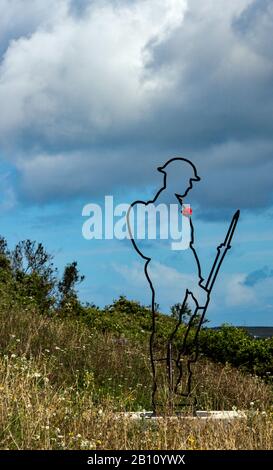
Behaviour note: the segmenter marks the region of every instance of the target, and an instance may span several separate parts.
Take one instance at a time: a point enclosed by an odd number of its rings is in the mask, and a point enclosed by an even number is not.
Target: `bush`
[[[20,304],[23,308],[27,306],[32,307],[36,307],[40,313],[49,313],[56,312],[65,314],[79,314],[82,307],[77,296],[76,287],[84,278],[79,272],[75,261],[65,267],[63,275],[60,281],[58,281],[58,272],[52,261],[53,257],[46,250],[41,243],[29,240],[19,241],[13,250],[9,251],[6,239],[0,236],[0,292],[5,292],[11,303]]]
[[[227,362],[235,366],[246,370],[252,373],[268,379],[273,373],[273,338],[267,339],[256,339],[251,336],[243,329],[227,325],[223,325],[219,330],[203,329],[200,334],[200,348],[203,354],[217,362],[225,363]]]
[[[5,239],[0,236],[0,293],[2,306],[9,312],[15,307],[20,308],[22,312],[29,310],[34,310],[51,316],[74,317],[87,325],[91,329],[104,334],[109,333],[121,338],[148,343],[152,322],[151,308],[121,296],[103,309],[98,308],[94,305],[83,306],[78,298],[76,288],[84,278],[79,272],[76,261],[66,265],[63,275],[58,281],[57,271],[53,264],[51,255],[47,253],[42,244],[27,240],[18,243],[12,251],[9,250]],[[231,326],[225,325],[218,330],[205,328],[201,329],[199,337],[199,350],[205,356],[219,363],[227,363],[264,378],[269,381],[273,374],[273,339],[261,340],[256,340],[245,331]],[[166,348],[166,344],[177,322],[177,317],[180,313],[181,305],[177,304],[172,307],[172,317],[156,312],[157,320],[156,324],[158,345],[159,349]],[[183,322],[190,316],[190,310],[186,305],[182,317],[182,322],[175,338],[174,351],[182,344],[186,326]],[[196,330],[194,324],[188,336],[185,350],[186,354],[193,354],[195,346],[193,342]]]

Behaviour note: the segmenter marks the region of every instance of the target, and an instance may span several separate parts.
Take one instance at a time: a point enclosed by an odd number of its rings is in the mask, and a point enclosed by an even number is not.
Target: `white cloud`
[[[245,306],[249,305],[253,306],[253,303],[256,303],[256,292],[250,287],[245,286],[243,283],[246,277],[246,274],[238,274],[236,273],[228,277],[227,282],[222,282],[222,285],[225,290],[224,296],[225,296],[224,302],[226,307]]]
[[[5,213],[13,209],[16,205],[17,204],[16,195],[11,184],[9,180],[10,178],[10,174],[11,173],[7,172],[5,173],[0,176],[1,193],[0,208],[0,214]]]
[[[197,280],[194,274],[188,274],[180,272],[170,266],[157,262],[153,262],[148,267],[148,272],[156,293],[156,301],[164,313],[169,313],[170,307],[176,303],[181,303],[184,299],[185,292],[187,288],[198,298],[203,301],[205,300],[205,296],[200,294],[200,289],[197,284]],[[144,264],[136,262],[130,266],[124,265],[114,265],[114,270],[121,275],[126,283],[126,291],[130,293],[132,297],[136,296],[140,299],[143,295],[143,288],[146,292],[147,303],[151,304],[151,292],[144,271]],[[193,302],[189,297],[189,304],[194,308]]]
[[[253,316],[254,310],[257,323],[259,323],[259,313],[264,312],[272,303],[273,278],[262,280],[252,287],[243,284],[248,274],[235,272],[231,274],[223,272],[213,289],[207,315],[208,318],[212,318],[216,323],[227,322],[234,322],[238,324],[235,314],[240,311],[240,318],[243,316],[242,312],[249,312],[249,317]],[[181,293],[185,287],[196,292],[196,280],[193,275],[188,274],[184,274],[169,266],[159,263],[155,263],[154,273],[158,276],[153,278],[154,284],[157,292],[161,309],[167,314],[170,310],[170,306],[177,302],[182,302]],[[143,263],[136,262],[131,265],[115,264],[113,266],[114,271],[123,277],[123,286],[129,298],[138,298],[147,304],[151,304],[151,293],[143,269]]]
[[[3,52],[9,45],[10,41],[17,39],[23,36],[29,37],[38,29],[50,27],[55,18],[61,19],[67,15],[69,3],[67,0],[13,0],[0,0],[0,51]]]
[[[142,0],[128,4],[121,2],[115,6],[110,2],[91,2],[90,7],[83,18],[74,17],[61,7],[50,20],[50,27],[39,26],[29,37],[22,37],[10,43],[0,69],[0,101],[7,111],[0,116],[0,128],[3,136],[9,137],[24,132],[40,133],[47,142],[56,142],[56,138],[67,138],[68,142],[88,136],[88,140],[95,140],[100,133],[115,129],[119,131],[125,126],[126,128],[148,110],[149,100],[167,84],[166,80],[159,75],[151,77],[144,75],[145,65],[149,55],[147,47],[150,41],[157,43],[165,39],[182,22],[186,4],[180,0]]]

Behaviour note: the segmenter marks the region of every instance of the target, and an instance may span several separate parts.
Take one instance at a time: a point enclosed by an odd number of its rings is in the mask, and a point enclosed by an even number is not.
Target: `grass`
[[[145,421],[134,421],[116,416],[118,411],[150,409],[150,378],[148,343],[126,339],[112,334],[99,332],[73,319],[55,319],[41,316],[34,310],[27,309],[23,311],[15,306],[2,305],[0,312],[1,335],[0,340],[0,448],[5,449],[203,449],[271,449],[273,441],[272,388],[256,376],[247,375],[228,365],[215,364],[203,358],[195,367],[193,393],[198,409],[242,409],[247,411],[247,419],[227,422],[188,420],[172,421],[165,418],[157,422]]]

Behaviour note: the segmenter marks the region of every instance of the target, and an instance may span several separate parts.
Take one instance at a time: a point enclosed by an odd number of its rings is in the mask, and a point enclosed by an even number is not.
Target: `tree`
[[[171,316],[177,320],[179,320],[181,313],[181,322],[185,324],[188,324],[193,314],[192,311],[187,303],[183,306],[183,304],[181,303],[175,303],[171,308]],[[197,326],[200,321],[201,317],[198,313],[194,319],[192,323],[192,326]],[[208,322],[208,320],[204,319],[202,323],[203,324]]]
[[[7,275],[11,273],[10,252],[9,252],[6,239],[4,237],[0,236],[0,277],[1,281],[5,280],[7,279]]]
[[[183,304],[181,303],[175,303],[171,308],[171,316],[177,320],[179,319],[181,312],[181,317],[182,323],[188,323],[189,320],[192,314],[192,312],[187,303],[183,306]]]
[[[54,308],[70,310],[77,314],[82,307],[77,297],[76,286],[84,280],[84,276],[80,275],[77,266],[77,262],[73,262],[65,267],[62,278],[59,282],[57,275],[58,273],[52,262],[53,256],[47,252],[42,244],[28,239],[17,243],[14,249],[10,251],[7,244],[6,239],[0,236],[0,289],[8,295],[10,299],[18,301],[24,305],[29,304],[37,306],[41,313],[48,312]]]
[[[11,253],[11,257],[12,267],[14,272],[20,272],[29,273],[34,272],[48,278],[56,271],[54,267],[52,262],[53,256],[46,252],[45,248],[43,247],[42,243],[38,243],[34,241],[28,239],[19,242]]]
[[[80,304],[77,297],[76,286],[82,282],[85,277],[79,273],[77,266],[77,262],[74,261],[65,267],[62,279],[58,284],[59,296],[59,309],[64,312],[68,312],[68,311],[72,310],[77,314],[80,308]]]
[[[19,242],[9,254],[10,263],[14,279],[16,282],[17,291],[21,297],[33,300],[42,312],[49,310],[55,303],[55,295],[57,269],[54,266],[52,262],[52,255],[48,254],[42,244],[28,239]]]
[[[16,300],[24,304],[29,303],[34,303],[42,313],[51,308],[54,304],[54,290],[56,286],[56,270],[52,263],[52,256],[47,253],[42,244],[29,240],[21,241],[15,246],[14,250],[9,251],[6,239],[0,236],[0,287],[11,300]]]

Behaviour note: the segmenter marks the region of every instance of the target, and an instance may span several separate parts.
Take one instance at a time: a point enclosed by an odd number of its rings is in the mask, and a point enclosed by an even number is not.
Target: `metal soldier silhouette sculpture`
[[[225,239],[217,248],[216,257],[206,282],[202,277],[200,263],[194,245],[194,227],[191,217],[191,209],[185,211],[184,200],[195,183],[200,181],[196,168],[190,161],[184,158],[172,158],[157,170],[163,174],[163,185],[152,200],[146,201],[138,200],[132,203],[127,214],[128,232],[134,248],[144,261],[144,272],[150,288],[152,300],[151,305],[152,324],[150,340],[150,353],[153,382],[152,395],[152,406],[155,413],[160,409],[163,401],[162,391],[159,385],[159,376],[162,380],[162,369],[168,392],[167,400],[169,413],[175,411],[176,407],[183,405],[183,397],[189,397],[191,390],[192,369],[191,365],[197,361],[199,352],[198,339],[200,330],[209,304],[211,292],[221,265],[227,252],[231,247],[231,242],[240,214],[239,210],[234,214]],[[177,207],[177,213],[187,214],[189,227],[189,238],[188,249],[183,248],[176,259],[183,273],[184,266],[190,260],[192,266],[191,281],[191,286],[179,286],[179,299],[173,299],[179,302],[178,318],[172,332],[165,344],[159,341],[157,336],[157,305],[160,304],[162,285],[162,280],[167,289],[172,289],[174,281],[170,275],[166,275],[163,280],[160,270],[163,261],[169,258],[170,250],[166,239],[160,247],[157,240],[149,241],[148,247],[144,240],[135,236],[134,230],[135,210],[144,212],[148,212],[153,207],[156,213],[163,205],[171,207]],[[183,328],[183,341],[177,346],[177,336],[181,329],[183,314],[190,302],[192,314],[187,326]],[[190,337],[193,346],[189,355],[188,342]],[[185,276],[188,283],[189,277]]]

